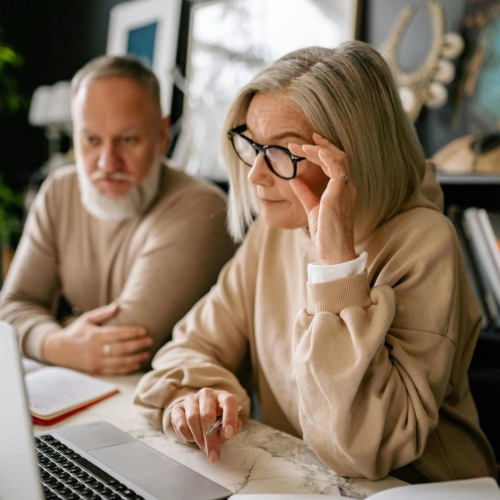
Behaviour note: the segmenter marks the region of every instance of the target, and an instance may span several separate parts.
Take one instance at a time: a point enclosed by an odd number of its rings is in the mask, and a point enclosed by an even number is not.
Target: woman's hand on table
[[[305,145],[289,144],[290,151],[295,155],[304,157],[309,161],[319,166],[330,179],[325,190],[319,199],[299,175],[290,181],[291,186],[304,208],[308,217],[309,230],[322,264],[337,264],[356,259],[357,257],[354,245],[354,222],[356,203],[356,189],[351,179],[350,169],[346,153],[342,151],[326,139],[315,133],[312,138],[315,144]]]
[[[173,429],[180,439],[189,442],[194,442],[206,454],[209,461],[214,463],[220,459],[220,446],[240,430],[242,423],[238,416],[238,402],[235,396],[226,391],[203,388],[195,394],[188,397],[173,407],[170,418]],[[222,415],[222,427],[216,432],[207,435],[207,429]]]

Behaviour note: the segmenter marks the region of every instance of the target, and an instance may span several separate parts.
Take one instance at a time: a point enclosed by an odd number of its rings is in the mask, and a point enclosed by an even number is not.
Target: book
[[[30,371],[25,376],[25,380],[29,403],[29,407],[34,423],[42,425],[51,425],[67,417],[119,392],[114,385],[77,371],[66,368],[51,366],[47,366]]]
[[[472,500],[500,500],[500,489],[494,479],[490,477],[479,478],[402,486],[392,488],[375,493],[366,497],[371,500]],[[286,493],[288,494],[237,494],[230,496],[228,500],[309,500],[338,499],[339,495],[327,495]]]
[[[463,211],[464,218],[469,234],[472,248],[473,248],[476,262],[484,278],[485,288],[491,295],[490,305],[495,311],[494,317],[496,318],[495,326],[498,326],[498,319],[500,316],[500,255],[494,235],[484,210],[473,207],[471,207]]]
[[[454,225],[462,252],[468,281],[478,304],[481,310],[483,320],[482,325],[482,329],[487,329],[493,326],[500,326],[500,316],[497,312],[492,295],[485,281],[485,278],[480,269],[477,262],[477,257],[472,246],[470,239],[470,232],[463,218],[463,213],[461,209],[456,206],[451,206],[448,210],[447,215]]]
[[[500,212],[487,209],[484,209],[488,217],[491,226],[495,236],[497,244],[497,248],[500,253]]]

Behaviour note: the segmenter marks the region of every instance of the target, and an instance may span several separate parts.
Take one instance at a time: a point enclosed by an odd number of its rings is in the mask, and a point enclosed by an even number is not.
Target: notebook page
[[[90,376],[70,369],[58,367],[46,367],[27,374],[25,378],[28,395],[30,411],[44,417],[80,406],[88,402],[104,396],[115,390],[115,386]]]

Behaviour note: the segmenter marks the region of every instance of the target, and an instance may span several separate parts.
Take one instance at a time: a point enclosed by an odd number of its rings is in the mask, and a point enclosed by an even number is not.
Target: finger
[[[111,303],[111,304],[97,308],[86,313],[85,314],[86,319],[93,323],[98,325],[104,322],[108,321],[115,316],[119,312],[120,306],[116,303]]]
[[[193,439],[201,450],[205,452],[205,443],[204,434],[200,420],[200,407],[199,402],[197,398],[189,398],[184,401],[184,408],[187,424],[192,435]]]
[[[319,205],[319,200],[312,191],[304,180],[297,177],[289,181],[290,185],[292,189],[303,206],[308,215],[313,209]]]
[[[139,338],[143,338],[147,335],[147,331],[144,327],[138,326],[103,326],[99,328],[99,332],[102,337],[102,340],[109,343],[114,342],[120,342],[125,341],[136,340]]]
[[[314,144],[303,144],[289,143],[288,146],[291,152],[297,156],[304,156],[305,149],[301,148],[307,148],[308,152],[312,155],[317,156],[319,149],[323,148],[329,150],[333,155],[337,155],[341,157],[345,156],[345,152],[326,139],[325,139],[318,134],[314,133],[313,138]]]
[[[183,406],[180,404],[173,407],[171,414],[171,420],[172,426],[177,435],[182,439],[188,442],[194,442],[195,440],[192,434],[186,419],[185,412]]]
[[[334,156],[338,157],[342,164],[348,176],[351,176],[350,166],[348,160],[347,154],[341,149],[320,135],[315,132],[313,134],[313,139],[315,143],[321,146],[326,147],[328,151],[332,153]]]
[[[346,153],[326,139],[316,133],[313,133],[313,137],[314,145],[310,144],[299,145],[291,143],[288,145],[291,152],[296,155],[304,157],[322,168],[326,175],[330,176],[335,175],[330,169],[337,164],[345,170],[347,175],[350,175],[350,171]],[[321,158],[321,153],[327,153],[327,157],[330,161],[328,165],[329,168],[325,169],[325,158]]]
[[[314,132],[312,138],[313,136],[313,140],[317,145],[325,147],[333,152],[335,152],[341,154],[345,154],[345,152],[327,139],[323,137],[319,134],[315,132]]]
[[[322,164],[323,171],[333,180],[340,178],[345,179],[346,171],[342,161],[332,155],[330,152],[323,148],[320,148],[318,152],[318,157]]]
[[[237,435],[239,432],[241,428],[243,423],[242,422],[239,418],[237,421],[237,422],[234,433],[234,435]],[[222,428],[219,432],[219,436],[222,442],[223,443],[228,440],[223,434],[223,430]]]
[[[324,159],[320,158],[319,153],[322,148],[320,146],[310,145],[298,145],[290,143],[289,142],[288,146],[291,152],[298,156],[305,157],[309,161],[320,167],[327,176],[330,176],[329,166],[325,164]]]
[[[217,400],[216,398],[217,408],[216,413],[222,420],[222,427],[218,432],[211,434],[205,434],[206,451],[208,459],[212,462],[218,461],[220,457],[220,445],[235,435],[238,427],[238,402],[235,396],[225,391],[217,391]],[[211,422],[213,424],[213,416]]]
[[[323,164],[327,169],[327,174],[332,180],[337,181],[341,185],[345,184],[345,180],[346,176],[350,176],[350,170],[346,155],[340,158],[338,156],[334,156],[331,152],[323,148],[321,148],[318,153],[319,158]],[[325,171],[324,167],[321,168]]]
[[[139,365],[148,359],[149,359],[150,355],[147,351],[135,354],[122,356],[115,356],[111,354],[110,356],[103,355],[101,362],[103,368],[116,368],[128,366],[134,366]]]
[[[136,340],[113,342],[106,342],[109,346],[109,355],[112,356],[121,357],[125,356],[142,351],[149,348],[154,342],[150,336],[142,338]]]
[[[223,393],[218,396],[218,401],[222,411],[222,428],[220,432],[221,436],[223,442],[231,438],[235,435],[238,423],[238,410],[239,406],[236,398],[234,395],[227,393]]]
[[[293,143],[289,143],[288,146],[288,148],[294,155],[302,157],[304,154],[304,152],[301,145]]]
[[[217,417],[222,415],[224,410],[220,405],[216,396],[221,392],[208,389],[204,389],[199,392],[200,418],[204,437],[206,454],[209,461],[214,462],[218,461],[220,457],[220,449],[221,441],[218,432],[207,434],[208,428],[216,421]]]
[[[340,178],[344,180],[345,176],[349,174],[349,168],[346,156],[344,153],[336,153],[331,151],[324,147],[308,145],[303,145],[303,156],[309,161],[319,166],[327,176],[334,180]]]

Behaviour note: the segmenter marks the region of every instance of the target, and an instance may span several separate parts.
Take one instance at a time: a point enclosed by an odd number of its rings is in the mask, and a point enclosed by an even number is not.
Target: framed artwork
[[[110,55],[131,55],[139,59],[154,71],[160,82],[162,97],[162,107],[165,114],[170,114],[173,84],[173,77],[175,68],[181,9],[181,0],[134,0],[116,5],[111,9],[106,53]]]
[[[460,111],[463,116],[465,112],[476,128],[482,131],[500,131],[500,5],[498,0],[468,0],[465,7],[463,23],[464,37],[467,44],[467,56],[465,60],[459,96]]]
[[[190,174],[205,177],[218,182],[226,182],[227,176],[220,149],[221,127],[228,105],[239,89],[264,67],[292,50],[311,45],[334,47],[344,41],[357,38],[360,12],[360,0],[294,0],[292,9],[289,0],[217,0],[196,3],[191,7],[186,78],[181,87],[185,95],[184,111],[179,128],[180,132],[171,157]]]

